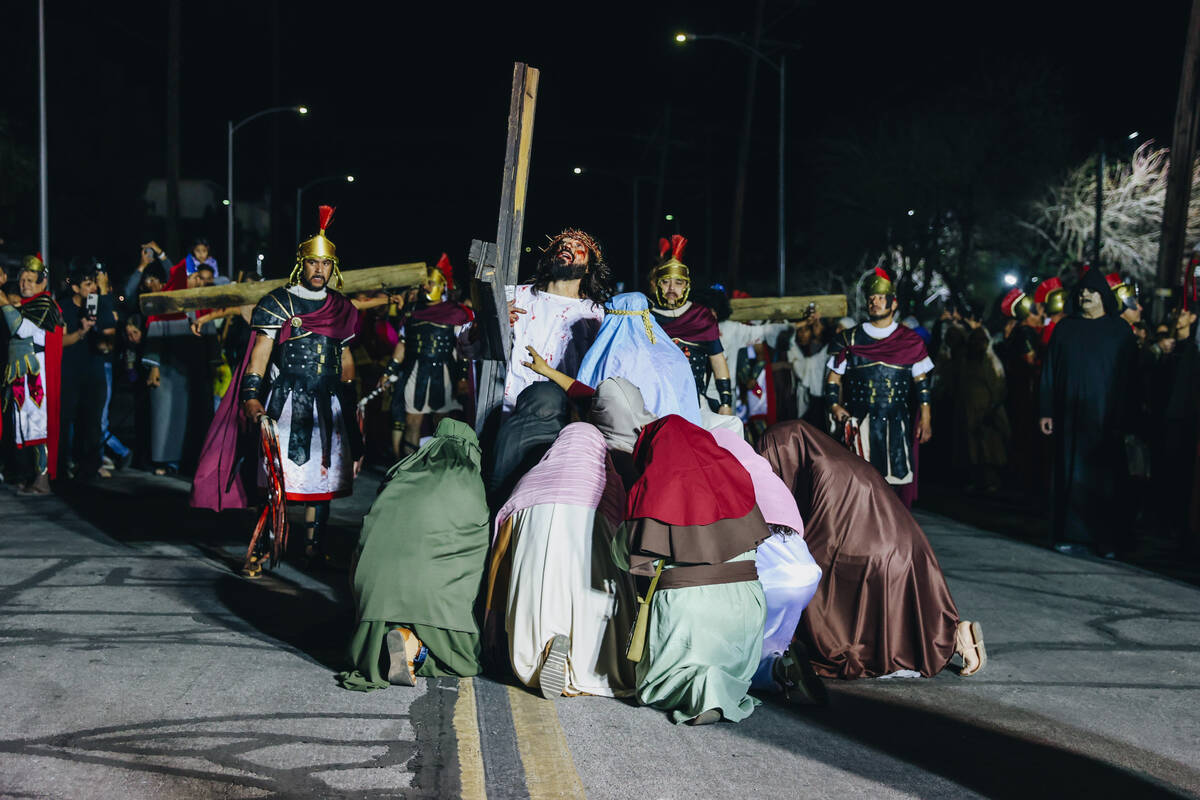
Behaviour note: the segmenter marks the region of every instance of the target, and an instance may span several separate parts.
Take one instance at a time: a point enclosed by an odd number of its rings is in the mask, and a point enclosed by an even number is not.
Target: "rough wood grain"
[[[735,298],[730,301],[732,309],[731,319],[738,321],[749,321],[756,320],[767,321],[798,320],[804,317],[810,303],[815,303],[817,311],[824,318],[838,318],[846,316],[848,307],[846,295],[814,295],[816,296]]]
[[[288,283],[285,279],[266,281],[237,283],[167,292],[146,293],[139,296],[140,308],[144,314],[164,314],[203,308],[212,309],[254,304],[269,292]],[[344,294],[377,291],[383,289],[400,289],[421,284],[426,280],[427,267],[424,262],[411,263],[342,271]]]

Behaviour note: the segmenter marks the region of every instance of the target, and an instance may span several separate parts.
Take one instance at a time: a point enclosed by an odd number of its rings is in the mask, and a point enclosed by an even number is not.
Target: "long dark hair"
[[[580,296],[598,304],[604,304],[612,295],[612,272],[606,261],[588,247],[587,271],[580,282]],[[555,259],[553,252],[549,249],[539,258],[532,282],[534,294],[545,290],[551,281]]]

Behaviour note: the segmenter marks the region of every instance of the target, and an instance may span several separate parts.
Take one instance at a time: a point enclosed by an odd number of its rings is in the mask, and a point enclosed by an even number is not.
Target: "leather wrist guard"
[[[931,403],[931,388],[928,379],[923,376],[914,380],[917,397],[920,404],[927,405]]]
[[[718,394],[720,404],[733,407],[732,381],[728,378],[717,378],[715,382]]]
[[[395,360],[396,359],[391,359],[388,364],[385,371],[387,375],[394,379],[399,378],[402,370],[402,363]]]
[[[828,408],[835,404],[840,404],[841,390],[841,384],[837,382],[827,381],[824,386],[824,390],[823,397]]]
[[[244,403],[249,400],[262,400],[262,394],[263,376],[255,373],[247,372],[243,375],[240,387],[239,398],[240,402]]]

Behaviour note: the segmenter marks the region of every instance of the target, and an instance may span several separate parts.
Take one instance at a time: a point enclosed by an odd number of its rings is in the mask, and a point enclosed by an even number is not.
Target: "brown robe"
[[[815,596],[804,612],[797,634],[809,645],[814,669],[823,676],[845,678],[876,677],[902,669],[915,670],[928,677],[944,669],[953,654],[959,614],[929,542],[918,525],[874,467],[804,421],[788,421],[768,428],[757,447],[795,496],[805,524],[804,539],[823,575]]]

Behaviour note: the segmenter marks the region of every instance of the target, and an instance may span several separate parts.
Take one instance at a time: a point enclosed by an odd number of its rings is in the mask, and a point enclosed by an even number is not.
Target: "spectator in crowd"
[[[993,350],[988,332],[978,320],[966,319],[968,332],[959,345],[963,349],[962,357],[955,360],[958,383],[954,406],[956,438],[962,451],[958,459],[969,466],[969,482],[966,488],[993,494],[1001,488],[1000,471],[1007,462],[1007,444],[1011,431],[1005,407],[1005,371]],[[1035,420],[1031,414],[1027,420],[1032,430]]]
[[[108,288],[107,276],[94,265],[87,269],[70,273],[68,279],[72,293],[60,303],[66,327],[62,360],[61,444],[59,454],[66,473],[82,479],[112,476],[101,466],[102,448],[102,420],[106,394],[105,366],[112,351],[112,340],[116,333],[117,317]]]

